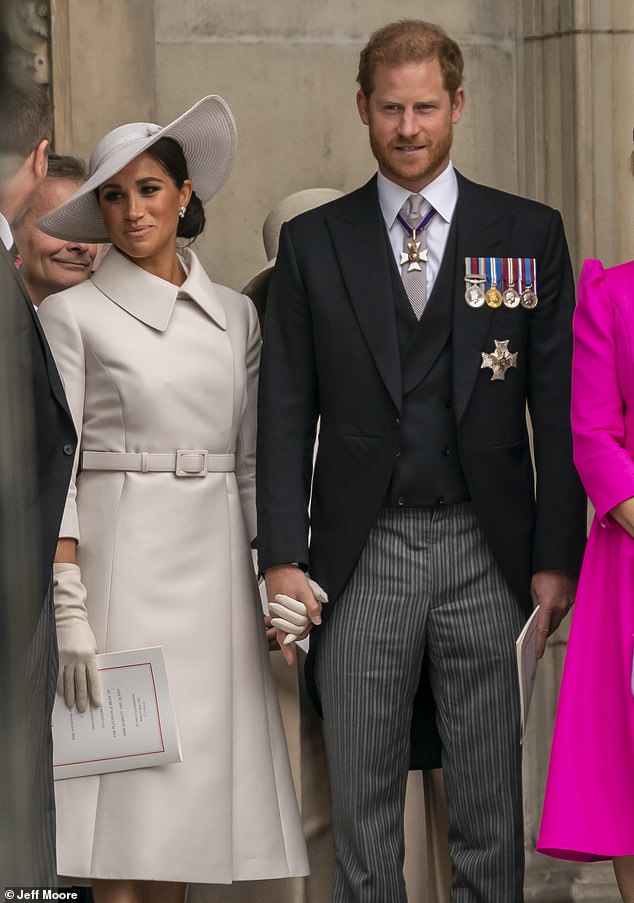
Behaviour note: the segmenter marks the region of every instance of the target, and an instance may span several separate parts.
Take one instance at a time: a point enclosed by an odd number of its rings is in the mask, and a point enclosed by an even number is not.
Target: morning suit
[[[481,582],[499,601],[500,628],[510,637],[531,609],[530,582],[532,573],[549,568],[577,573],[585,539],[585,499],[572,463],[569,421],[569,381],[574,285],[560,215],[548,207],[476,184],[458,175],[458,199],[444,256],[424,315],[407,336],[402,326],[403,295],[379,206],[375,178],[353,193],[294,219],[283,228],[269,297],[261,373],[258,466],[258,535],[260,568],[294,561],[307,568],[331,597],[323,620],[341,618],[352,643],[356,628],[337,607],[361,571],[363,591],[365,569],[385,559],[386,545],[401,527],[407,545],[410,521],[428,518],[423,527],[451,534],[456,557],[463,548]],[[465,301],[465,257],[532,257],[537,260],[539,304],[533,310],[468,306]],[[505,642],[510,724],[505,742],[514,782],[514,847],[521,846],[516,688],[512,684],[510,642]],[[517,365],[504,380],[491,381],[491,371],[481,369],[483,353],[494,351],[494,340],[508,340],[510,352],[517,352]],[[438,722],[445,743],[444,764],[456,756],[444,711]],[[526,418],[527,401],[531,411],[538,476],[535,486]],[[320,665],[320,631],[313,632],[309,680]],[[309,457],[317,417],[321,416],[319,449],[312,476]],[[404,717],[411,718],[416,733],[419,707],[413,704],[410,676]],[[484,724],[480,739],[485,749],[496,726],[495,708],[492,725]],[[371,889],[362,900],[404,899]],[[441,695],[442,668],[430,675],[435,696]],[[426,627],[421,623],[421,647],[410,668],[420,670]],[[461,569],[450,560],[443,567],[457,583]],[[462,631],[469,633],[473,612],[462,613]],[[448,787],[450,814],[462,802]],[[454,900],[476,899],[462,894],[458,877]],[[517,849],[509,870],[522,871]],[[442,558],[433,565],[443,571]]]
[[[13,260],[0,242],[0,409],[2,420],[0,466],[0,666],[2,670],[0,706],[3,758],[0,783],[0,810],[3,814],[0,848],[0,885],[50,885],[55,883],[54,816],[50,719],[57,675],[57,649],[50,587],[53,560],[75,449],[76,437],[61,381],[36,314],[14,266]]]

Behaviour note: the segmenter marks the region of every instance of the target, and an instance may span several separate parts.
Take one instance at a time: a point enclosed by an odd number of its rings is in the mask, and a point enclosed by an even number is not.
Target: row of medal
[[[509,308],[523,307],[527,309],[534,309],[538,303],[536,280],[536,267],[535,258],[489,258],[467,257],[465,261],[465,281],[466,285],[465,300],[470,307],[477,308],[486,305],[491,308],[498,308],[503,305]]]

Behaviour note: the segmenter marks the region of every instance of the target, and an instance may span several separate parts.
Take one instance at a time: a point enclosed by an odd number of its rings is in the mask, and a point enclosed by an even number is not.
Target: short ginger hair
[[[369,99],[374,89],[374,81],[376,69],[379,64],[394,66],[410,63],[424,62],[434,58],[438,59],[443,79],[443,85],[453,99],[456,91],[462,84],[464,61],[459,45],[439,26],[422,20],[404,19],[389,24],[375,31],[361,52],[357,80],[365,97]]]

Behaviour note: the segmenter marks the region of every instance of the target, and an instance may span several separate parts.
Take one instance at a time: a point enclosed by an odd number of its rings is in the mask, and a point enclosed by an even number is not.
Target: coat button
[[[395,421],[395,425],[398,426],[400,425],[400,418],[396,417],[394,423]]]
[[[404,506],[405,502],[405,501],[404,497],[399,497],[397,501],[398,506]]]
[[[443,496],[439,496],[437,499],[437,503],[438,505],[442,505],[445,503],[445,499]]]
[[[70,443],[66,443],[63,447],[63,453],[68,456],[70,456],[74,454],[75,450],[74,446]]]
[[[401,449],[397,449],[395,453],[395,458],[399,458],[400,457],[402,453]]]
[[[448,457],[450,454],[450,450],[448,447],[444,447],[441,453],[443,457]]]
[[[453,401],[450,399],[445,402],[445,408],[448,409],[452,409],[453,407]]]

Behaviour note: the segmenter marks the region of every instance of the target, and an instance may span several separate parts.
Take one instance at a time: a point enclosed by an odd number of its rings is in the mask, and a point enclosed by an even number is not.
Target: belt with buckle
[[[214,454],[202,449],[179,449],[174,453],[169,453],[84,451],[81,456],[81,466],[84,470],[151,472],[169,472],[181,477],[205,476],[209,473],[234,472],[235,468],[235,454]]]

